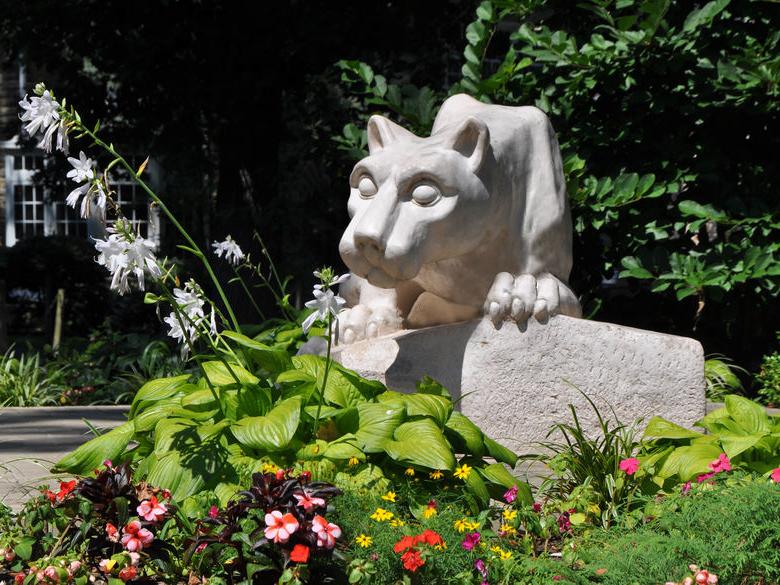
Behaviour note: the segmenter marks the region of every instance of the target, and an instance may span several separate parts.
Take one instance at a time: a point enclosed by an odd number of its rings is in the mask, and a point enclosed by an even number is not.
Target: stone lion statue
[[[349,343],[406,328],[418,328],[473,319],[484,313],[497,326],[510,319],[522,327],[531,316],[542,322],[554,314],[581,316],[580,303],[567,284],[572,264],[572,228],[558,142],[548,117],[537,108],[487,105],[466,95],[455,95],[446,100],[437,115],[430,138],[419,137],[380,115],[371,117],[367,127],[369,155],[357,163],[351,174],[348,208],[351,219],[338,248],[353,276],[341,288],[349,307],[339,316],[339,342]]]

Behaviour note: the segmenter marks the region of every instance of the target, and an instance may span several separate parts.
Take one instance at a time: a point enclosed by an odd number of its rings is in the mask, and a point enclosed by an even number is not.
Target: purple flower
[[[518,491],[518,489],[516,485],[511,488],[505,492],[504,496],[503,496],[506,502],[511,504],[516,498]]]
[[[483,560],[478,558],[475,562],[474,566],[477,571],[481,574],[483,578],[487,576],[487,569],[485,564]]]
[[[481,536],[480,532],[475,532],[467,535],[462,543],[462,546],[465,550],[470,551],[479,543]]]
[[[541,512],[542,510],[542,503],[540,502],[534,502],[533,507],[532,505],[533,512],[537,513],[537,514]]]

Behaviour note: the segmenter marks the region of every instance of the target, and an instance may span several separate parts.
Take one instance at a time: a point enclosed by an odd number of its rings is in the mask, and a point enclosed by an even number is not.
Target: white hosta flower
[[[184,313],[190,320],[196,321],[205,318],[205,314],[203,308],[205,304],[204,300],[200,297],[198,293],[188,282],[184,289],[175,288],[173,292],[175,301],[180,311]]]
[[[20,120],[28,123],[24,128],[31,137],[42,130],[46,130],[59,119],[59,103],[54,100],[50,92],[46,89],[40,97],[25,98],[17,103],[24,111]]]
[[[67,155],[69,151],[69,144],[68,129],[65,120],[61,120],[58,126],[57,135],[57,149],[61,151]]]
[[[100,254],[97,259],[98,264],[105,266],[112,275],[111,288],[122,294],[130,291],[130,276],[135,275],[140,290],[145,290],[145,276],[147,272],[155,279],[162,277],[162,271],[153,252],[155,246],[153,242],[140,236],[129,233],[129,226],[121,225],[122,229],[108,228],[110,235],[105,239],[95,239],[95,247]]]
[[[339,276],[333,277],[331,281],[327,285],[320,283],[314,285],[314,289],[318,290],[322,290],[324,288],[329,288],[343,283],[349,279],[351,273],[346,273]],[[321,280],[327,279],[330,276],[324,275],[319,271],[314,271],[313,273],[315,277],[319,278]]]
[[[245,255],[238,244],[234,241],[230,235],[227,235],[226,239],[221,242],[214,241],[212,245],[217,256],[221,258],[224,253],[225,260],[226,260],[235,266],[238,265]]]
[[[193,281],[189,281],[183,289],[175,288],[173,294],[177,311],[173,311],[163,320],[169,327],[168,335],[183,344],[182,355],[186,355],[189,349],[188,345],[194,342],[199,336],[199,328],[207,327],[211,334],[216,334],[216,321],[213,306],[210,318],[206,317],[204,310],[205,302],[200,287]]]
[[[193,342],[195,337],[196,331],[195,327],[189,323],[187,323],[185,318],[181,315],[181,319],[185,322],[183,327],[179,318],[174,311],[162,320],[169,326],[168,335],[182,345],[181,353],[183,358],[187,355],[189,348],[189,343]]]
[[[334,293],[332,289],[323,290],[316,285],[313,294],[315,299],[305,303],[305,307],[316,309],[304,321],[302,325],[303,331],[306,333],[317,320],[326,319],[329,313],[335,316],[340,312],[346,303],[344,299]]]
[[[72,157],[68,157],[68,161],[74,168],[68,172],[66,176],[74,181],[74,182],[81,183],[94,179],[94,161],[86,156],[84,152],[80,151],[78,159]]]

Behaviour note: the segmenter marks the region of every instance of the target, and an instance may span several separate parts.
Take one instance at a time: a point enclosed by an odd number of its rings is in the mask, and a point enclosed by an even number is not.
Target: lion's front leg
[[[496,326],[509,319],[523,326],[532,315],[538,321],[543,322],[553,315],[560,314],[575,317],[581,317],[581,309],[579,301],[569,287],[552,274],[546,273],[536,275],[526,274],[515,276],[509,273],[503,272],[496,276],[485,301],[484,312]]]
[[[340,313],[338,319],[337,342],[341,344],[350,344],[364,339],[368,339],[395,332],[403,328],[403,322],[406,300],[404,296],[405,291],[394,288],[385,289],[373,286],[364,279],[353,274],[348,281],[349,285],[343,295],[351,306]]]

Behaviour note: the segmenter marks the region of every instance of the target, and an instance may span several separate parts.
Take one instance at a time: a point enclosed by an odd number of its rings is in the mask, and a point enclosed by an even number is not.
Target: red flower
[[[434,546],[443,544],[443,540],[439,534],[427,528],[425,531],[415,538],[417,544],[423,542],[431,546]]]
[[[394,548],[394,553],[400,553],[415,546],[417,543],[416,538],[411,536],[403,536],[399,541],[395,543]]]
[[[137,576],[137,571],[136,567],[131,565],[120,570],[119,575],[118,575],[121,580],[125,582],[129,581],[133,579]]]
[[[26,576],[24,572],[18,572],[14,577],[14,581],[15,585],[21,585],[24,581]]]
[[[49,499],[50,503],[54,504],[56,500],[56,494],[50,490],[47,489],[42,492],[44,496],[45,496]]]
[[[290,556],[290,560],[294,562],[300,563],[304,563],[308,562],[310,551],[309,547],[302,544],[296,544],[291,552]]]
[[[634,458],[628,458],[620,461],[619,466],[620,470],[624,471],[629,476],[634,474],[639,469],[640,465],[638,459]]]
[[[57,501],[63,501],[67,496],[73,492],[77,484],[76,479],[69,482],[60,482],[60,491],[56,495]]]
[[[105,527],[106,534],[109,541],[114,542],[118,542],[119,540],[118,529],[112,523],[107,523]]]
[[[420,555],[419,551],[414,549],[410,549],[404,553],[401,557],[402,562],[405,569],[414,572],[425,564],[425,562]]]

